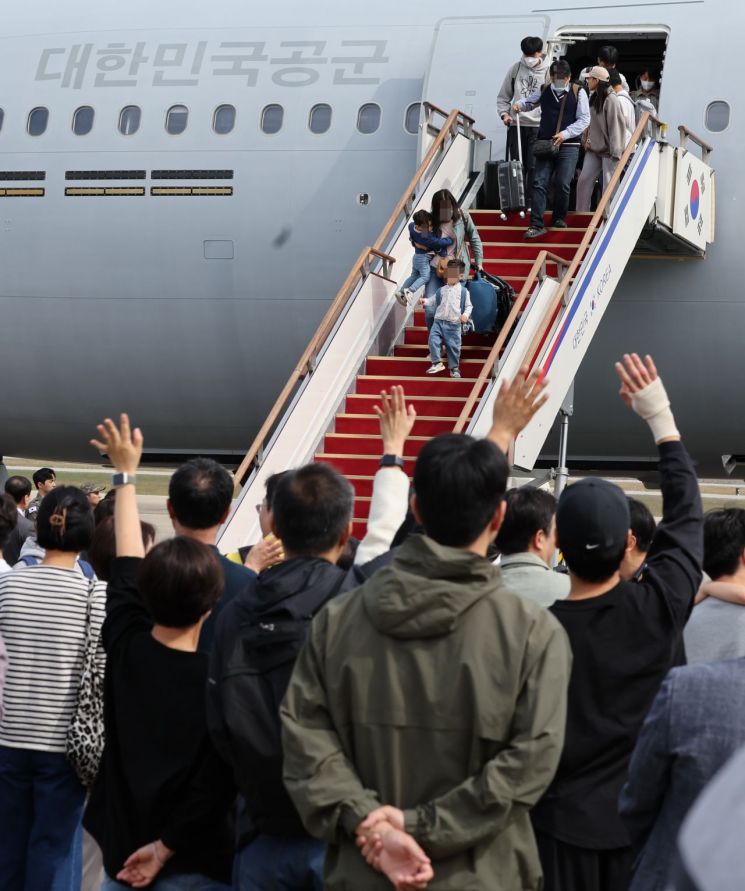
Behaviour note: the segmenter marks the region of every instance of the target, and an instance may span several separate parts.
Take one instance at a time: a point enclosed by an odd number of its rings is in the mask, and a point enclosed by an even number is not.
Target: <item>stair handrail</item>
[[[422,108],[447,117],[436,138],[429,148],[403,194],[373,245],[363,249],[325,314],[318,328],[294,368],[247,452],[234,474],[236,488],[240,487],[244,478],[253,464],[262,462],[264,446],[277,422],[289,403],[299,382],[314,370],[317,358],[356,289],[357,285],[373,271],[373,264],[379,262],[387,278],[395,258],[384,253],[383,249],[403,214],[408,217],[417,196],[417,190],[437,155],[448,147],[451,141],[461,132],[469,138],[484,139],[484,135],[473,128],[474,119],[457,109],[453,109],[449,114],[431,103],[425,101]]]
[[[649,112],[644,112],[641,116],[635,130],[628,143],[602,196],[585,234],[559,284],[557,291],[549,304],[530,345],[526,353],[526,362],[532,370],[538,357],[540,349],[554,320],[562,304],[565,300],[572,281],[589,247],[596,230],[600,227],[606,210],[614,195],[625,168],[641,140],[645,137],[647,123],[655,125],[657,135],[665,132],[667,125]]]
[[[678,129],[680,137],[680,149],[686,149],[688,139],[701,148],[702,154],[702,159],[704,163],[708,164],[710,154],[714,151],[713,146],[705,141],[684,125],[679,125]]]
[[[557,264],[560,281],[568,265],[568,260],[543,249],[536,258],[518,296],[515,300],[508,316],[501,328],[496,340],[473,386],[454,428],[454,432],[459,433],[464,431],[469,422],[470,414],[480,397],[480,390],[483,385],[492,375],[494,369],[499,360],[501,352],[513,328],[522,307],[529,298],[532,288],[537,281],[541,283],[547,276],[546,267],[548,261]]]

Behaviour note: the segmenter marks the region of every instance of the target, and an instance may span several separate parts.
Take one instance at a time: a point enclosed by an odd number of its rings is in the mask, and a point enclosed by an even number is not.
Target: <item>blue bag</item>
[[[474,324],[474,332],[484,334],[499,331],[504,324],[510,311],[515,298],[515,293],[510,284],[498,277],[476,271],[474,277],[467,284],[473,309],[471,319]]]

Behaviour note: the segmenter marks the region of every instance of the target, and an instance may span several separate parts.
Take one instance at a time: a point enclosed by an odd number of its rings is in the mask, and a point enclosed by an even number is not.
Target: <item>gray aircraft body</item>
[[[201,452],[235,457],[245,451],[362,246],[372,244],[418,164],[420,101],[466,110],[492,141],[494,157],[504,150],[504,128],[496,116],[495,96],[507,68],[519,58],[519,41],[528,34],[563,40],[575,73],[603,42],[616,44],[630,79],[648,63],[663,67],[659,115],[673,127],[683,122],[714,145],[712,164],[717,172],[717,239],[705,261],[631,260],[578,378],[569,454],[592,459],[646,457],[651,452],[643,430],[630,425],[614,400],[611,360],[627,349],[652,352],[665,375],[681,429],[702,470],[721,473],[721,455],[745,455],[745,416],[741,415],[742,347],[745,318],[738,195],[743,195],[742,150],[745,125],[733,106],[739,83],[733,38],[745,23],[744,7],[724,0],[599,5],[594,1],[514,12],[514,4],[470,0],[420,3],[316,4],[292,0],[271,4],[173,2],[108,4],[79,0],[6,9],[0,45],[0,302],[0,454],[90,459],[89,436],[100,417],[127,408],[144,430],[151,456]]]

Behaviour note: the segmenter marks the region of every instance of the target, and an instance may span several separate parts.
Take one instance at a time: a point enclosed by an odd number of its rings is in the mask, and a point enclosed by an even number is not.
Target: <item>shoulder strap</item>
[[[580,85],[576,83],[572,83],[572,89],[576,100],[578,98],[580,87]]]
[[[514,97],[514,91],[516,80],[517,73],[520,67],[521,61],[517,61],[514,65],[512,69],[511,76],[511,84],[512,84],[511,88],[513,99]]]
[[[461,285],[461,316],[465,312],[466,304],[466,299],[468,295],[467,288],[463,285]]]
[[[33,555],[24,555],[20,557],[18,562],[23,562],[27,566],[39,565],[40,559]]]
[[[561,126],[565,107],[567,98],[567,93],[565,92],[561,102],[555,135],[561,133]]]
[[[91,580],[95,580],[95,573],[91,564],[87,561],[79,558],[77,562],[79,568],[86,579]]]

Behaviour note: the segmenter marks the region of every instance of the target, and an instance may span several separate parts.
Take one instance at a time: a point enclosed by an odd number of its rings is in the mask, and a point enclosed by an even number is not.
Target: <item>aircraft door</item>
[[[550,20],[547,15],[527,15],[445,18],[438,23],[429,68],[426,76],[423,97],[447,111],[457,107],[474,118],[476,128],[492,141],[492,158],[503,158],[506,138],[505,128],[496,113],[496,96],[507,71],[520,57],[520,40],[529,35],[539,36],[546,40],[549,33]]]

